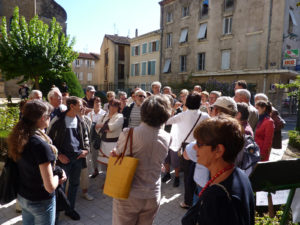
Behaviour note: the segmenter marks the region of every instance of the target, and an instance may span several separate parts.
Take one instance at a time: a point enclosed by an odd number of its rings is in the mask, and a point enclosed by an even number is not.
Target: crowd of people
[[[18,198],[22,213],[23,224],[58,224],[60,211],[73,220],[80,220],[80,212],[75,211],[77,191],[81,188],[82,197],[91,202],[95,198],[88,193],[89,180],[97,177],[100,171],[105,174],[109,157],[119,155],[123,150],[129,130],[133,127],[132,140],[132,156],[140,160],[135,173],[129,197],[127,200],[113,199],[113,225],[152,224],[160,205],[161,183],[171,180],[171,167],[176,171],[172,187],[177,188],[180,184],[179,172],[183,171],[184,199],[179,206],[188,210],[182,220],[182,224],[254,224],[254,197],[248,177],[257,161],[268,161],[272,147],[281,149],[281,131],[285,122],[263,93],[256,94],[254,107],[250,102],[251,96],[245,81],[241,80],[235,83],[235,93],[234,97],[224,96],[217,90],[207,92],[197,85],[191,91],[184,89],[179,92],[178,99],[169,86],[162,87],[158,81],[152,83],[150,93],[136,87],[127,98],[127,92],[118,92],[108,91],[106,95],[107,101],[102,107],[101,98],[95,96],[96,89],[88,85],[84,99],[68,95],[66,86],[61,92],[57,87],[53,87],[47,95],[48,102],[43,100],[42,92],[32,89],[26,102],[22,101],[19,121],[8,138],[9,156],[17,162],[20,176]],[[259,147],[257,160],[245,167],[243,161],[247,158],[249,164],[249,154],[246,154],[245,144],[249,139]],[[87,168],[92,168],[90,175]]]

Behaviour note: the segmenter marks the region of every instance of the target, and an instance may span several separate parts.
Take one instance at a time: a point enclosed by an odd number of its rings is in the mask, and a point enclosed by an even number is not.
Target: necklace
[[[202,195],[205,190],[209,187],[211,183],[215,181],[216,177],[217,178],[225,172],[233,168],[234,166],[234,164],[230,164],[230,165],[226,167],[221,170],[218,171],[216,175],[209,180],[199,194],[199,198]]]

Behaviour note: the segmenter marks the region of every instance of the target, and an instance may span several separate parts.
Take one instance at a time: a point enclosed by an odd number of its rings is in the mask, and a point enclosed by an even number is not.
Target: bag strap
[[[119,164],[121,164],[123,159],[125,155],[126,149],[127,151],[127,145],[130,137],[130,156],[132,156],[132,139],[133,129],[135,128],[130,128],[128,133],[124,148],[122,152],[118,157],[115,163],[116,166],[116,164],[119,160]]]
[[[200,114],[198,118],[190,131],[182,143],[185,143],[188,138],[189,137],[191,133],[194,129],[202,115],[201,111]]]

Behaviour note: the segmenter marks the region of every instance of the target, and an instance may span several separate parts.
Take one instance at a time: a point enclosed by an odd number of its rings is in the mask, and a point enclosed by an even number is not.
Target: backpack
[[[245,141],[243,149],[238,155],[235,164],[241,169],[249,176],[253,170],[258,161],[260,161],[260,149],[256,142],[255,142],[253,137],[250,135],[245,135],[244,138]]]

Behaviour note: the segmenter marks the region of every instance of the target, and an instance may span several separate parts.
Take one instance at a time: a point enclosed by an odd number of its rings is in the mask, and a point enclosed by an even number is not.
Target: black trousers
[[[184,194],[184,201],[186,205],[192,206],[193,204],[193,198],[196,187],[196,183],[194,182],[193,175],[194,177],[195,164],[194,162],[190,160],[185,160],[182,156],[182,163],[181,167],[184,173],[184,189],[185,187]]]

